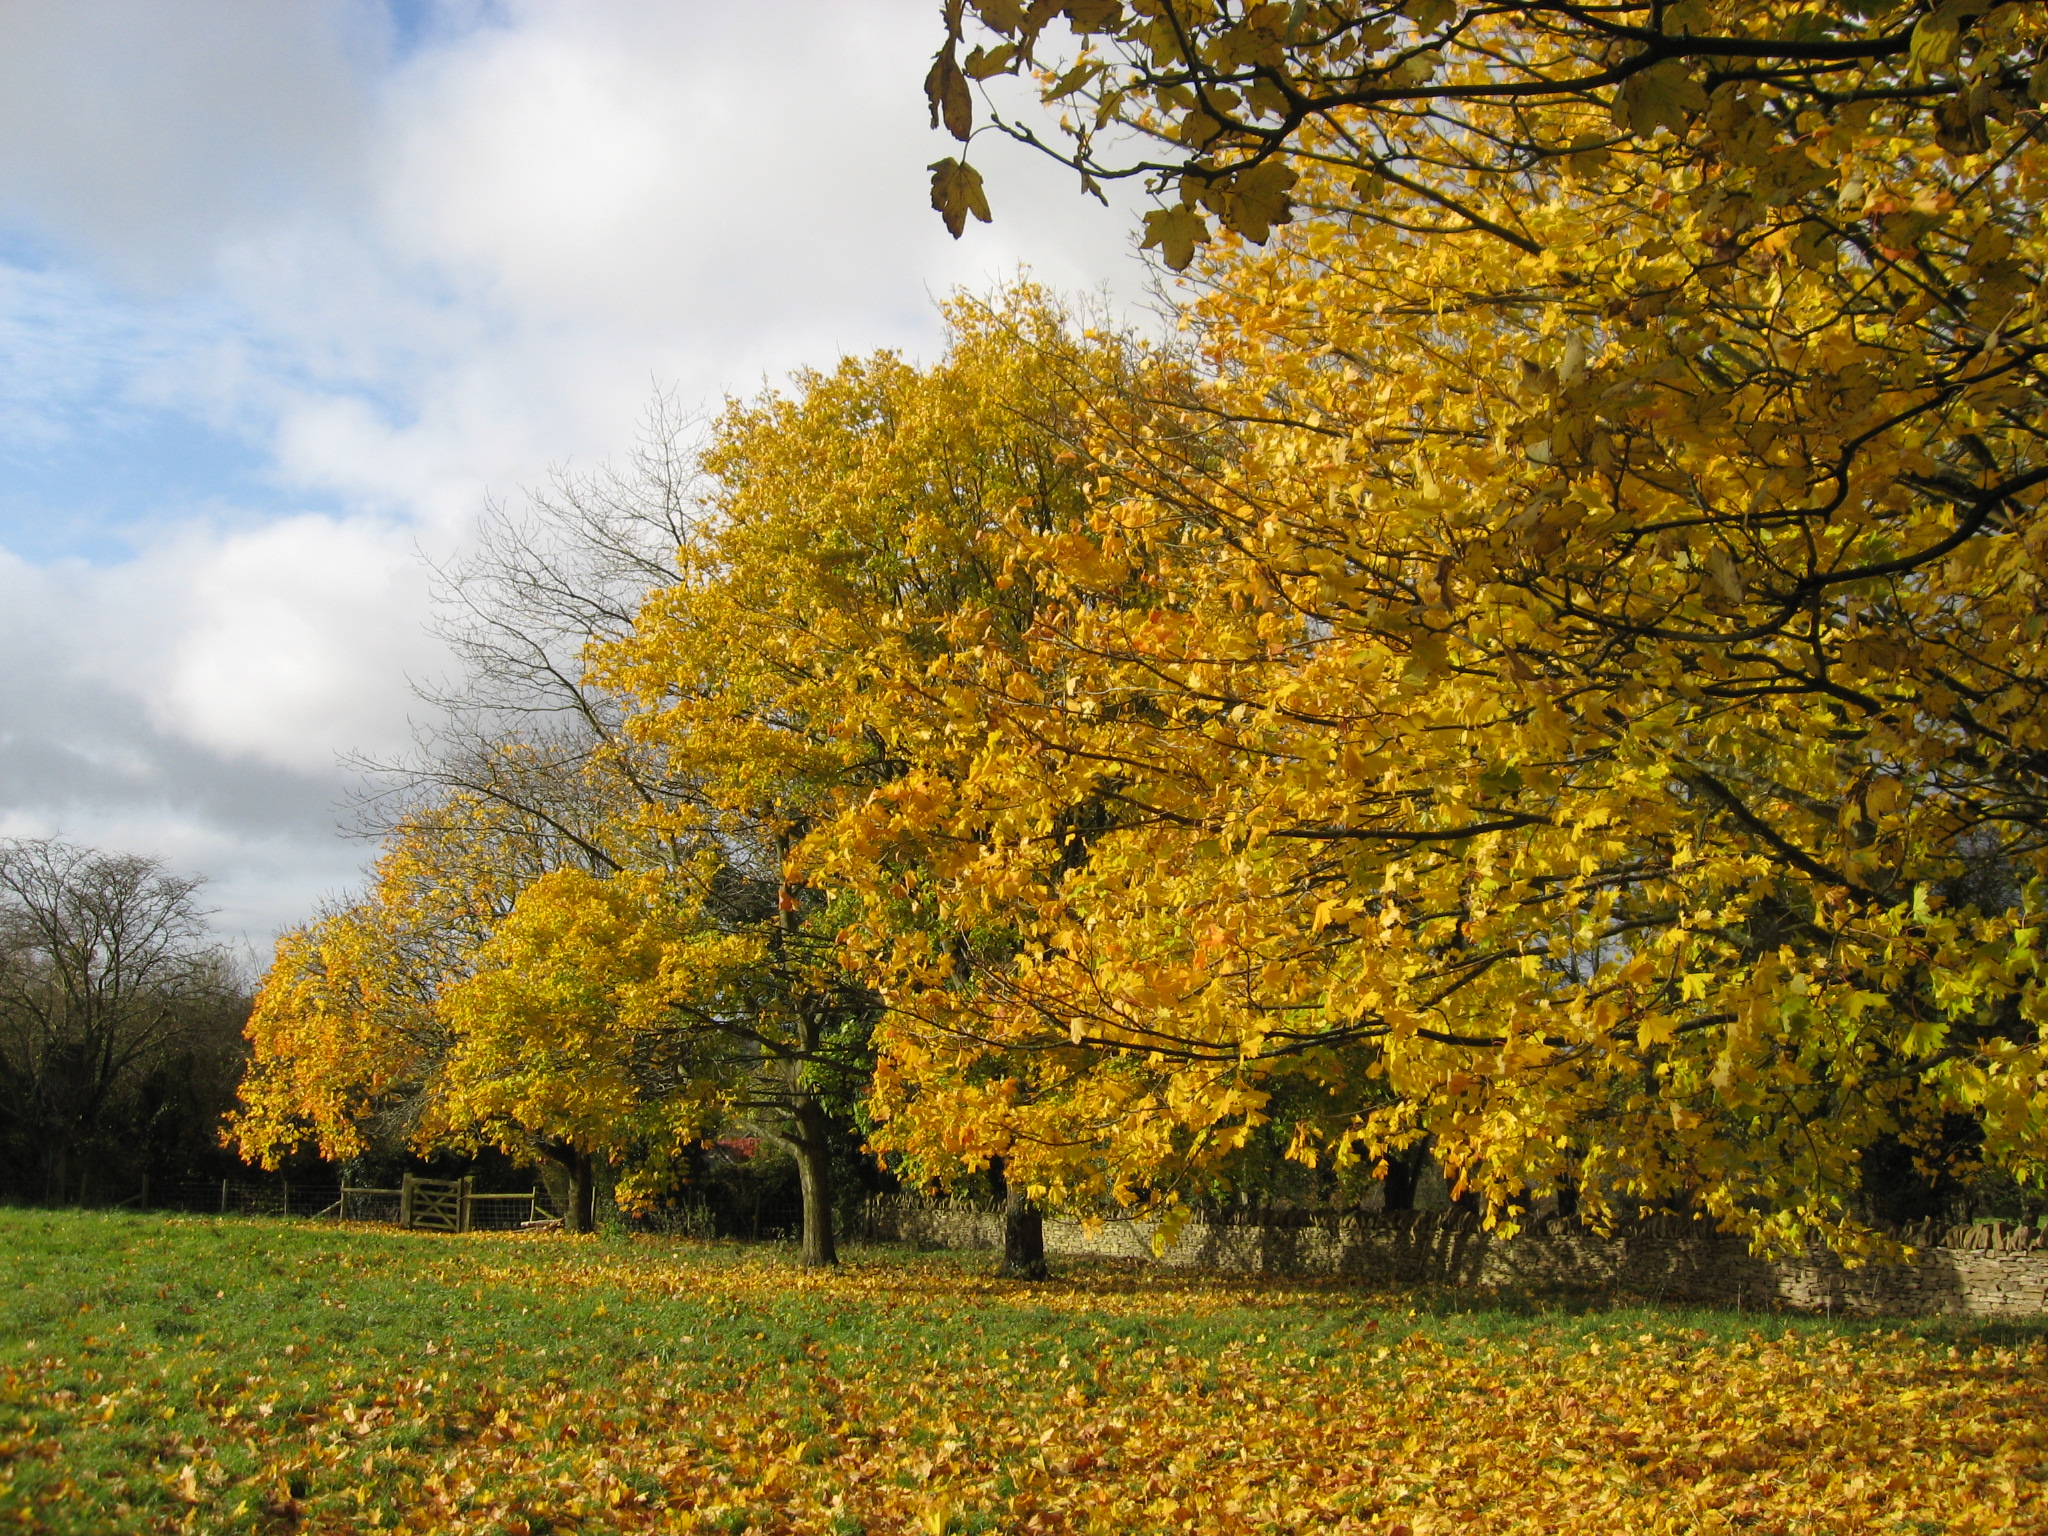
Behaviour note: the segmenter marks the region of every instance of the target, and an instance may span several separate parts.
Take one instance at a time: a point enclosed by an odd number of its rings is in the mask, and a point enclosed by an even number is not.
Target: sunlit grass
[[[775,1249],[554,1237],[435,1237],[297,1223],[0,1211],[0,1521],[53,1532],[272,1530],[959,1532],[1007,1530],[1695,1531],[2037,1532],[2048,1528],[2048,1327],[1857,1322],[1192,1279],[1121,1268],[1076,1272],[1038,1286],[989,1279],[987,1256],[865,1251],[837,1274],[808,1274]]]

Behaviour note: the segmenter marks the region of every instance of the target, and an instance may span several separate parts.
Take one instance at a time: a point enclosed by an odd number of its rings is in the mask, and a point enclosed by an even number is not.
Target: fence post
[[[459,1207],[457,1227],[458,1232],[467,1232],[471,1230],[472,1220],[471,1198],[474,1178],[466,1175],[461,1182],[459,1192]]]
[[[282,1181],[282,1190],[283,1216],[289,1218],[289,1181]]]
[[[401,1189],[400,1218],[399,1224],[402,1229],[409,1229],[412,1225],[413,1185],[414,1181],[412,1173],[403,1174]]]
[[[225,1177],[221,1182],[219,1213],[224,1215],[227,1211],[229,1182]]]

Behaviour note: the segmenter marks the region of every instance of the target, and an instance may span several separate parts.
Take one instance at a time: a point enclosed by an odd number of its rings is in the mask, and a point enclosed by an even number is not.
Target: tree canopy
[[[1100,553],[1061,566],[1084,591],[1167,581],[1180,600],[1137,618],[1119,604],[1078,603],[1053,634],[1101,678],[1085,709],[1052,699],[1035,722],[1156,829],[1124,866],[1098,855],[1082,903],[1052,908],[1039,1017],[1096,1020],[1106,1042],[1233,1070],[1265,1055],[1323,1062],[1360,1110],[1328,1122],[1338,1154],[1418,1128],[1496,1200],[1568,1176],[1647,1200],[1687,1198],[1752,1231],[1833,1225],[1852,1204],[1864,1148],[1895,1136],[1931,1154],[1960,1114],[1992,1158],[2037,1171],[2043,1128],[2035,964],[2040,856],[2040,278],[2042,14],[2017,5],[1241,6],[1158,2],[1125,6],[954,6],[932,86],[942,121],[966,138],[971,106],[949,65],[970,20],[992,33],[964,74],[1033,73],[1084,176],[1149,176],[1148,242],[1197,281],[1190,313],[1209,378],[1182,440],[1112,425],[1094,447],[1107,479]],[[1055,60],[1046,27],[1064,13],[1077,41]],[[1198,935],[1185,912],[1231,914]]]
[[[948,306],[948,348],[924,366],[887,354],[804,375],[713,422],[686,497],[657,498],[678,554],[563,630],[576,642],[540,673],[581,701],[589,742],[546,759],[563,854],[512,876],[436,990],[432,1018],[489,1051],[485,1117],[568,1112],[618,1128],[662,1105],[776,1105],[794,1147],[816,1114],[858,1112],[870,1144],[915,1180],[997,1175],[1039,1201],[1180,1209],[1253,1191],[1292,1158],[1344,1199],[1405,1181],[1423,1147],[1496,1223],[1554,1196],[1603,1224],[1643,1208],[1682,1208],[1765,1242],[1872,1242],[1872,1168],[1914,1162],[1925,1179],[1989,1166],[2038,1187],[2048,1146],[2038,942],[2048,863],[2044,526],[2042,10],[1993,4],[1242,5],[1206,0],[1061,5],[955,1],[929,83],[936,127],[972,139],[975,80],[1028,79],[1060,121],[992,120],[1103,180],[1149,177],[1146,243],[1182,275],[1176,335],[1142,344],[1026,288]],[[534,808],[517,773],[463,769],[436,804]],[[956,158],[935,166],[935,200],[953,229],[988,210],[977,174]],[[493,727],[465,763],[527,763],[534,738]]]

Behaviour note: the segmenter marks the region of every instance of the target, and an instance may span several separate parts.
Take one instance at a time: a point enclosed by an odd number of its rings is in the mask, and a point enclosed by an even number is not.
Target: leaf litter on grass
[[[1036,1285],[991,1279],[985,1257],[868,1251],[837,1272],[804,1272],[783,1252],[644,1241],[422,1236],[297,1224],[3,1212],[0,1227],[0,1519],[51,1532],[412,1530],[530,1536],[549,1531],[900,1532],[1543,1532],[2032,1532],[2048,1529],[2048,1328],[1875,1324],[1648,1307],[1581,1307],[1102,1269]]]

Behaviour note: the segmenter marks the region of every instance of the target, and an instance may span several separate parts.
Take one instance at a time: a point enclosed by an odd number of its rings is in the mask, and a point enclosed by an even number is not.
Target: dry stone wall
[[[1141,1261],[1230,1273],[1349,1277],[1371,1282],[1525,1289],[1594,1288],[1669,1300],[1866,1314],[1950,1314],[2003,1318],[2048,1312],[2048,1246],[2036,1229],[1995,1223],[1911,1235],[1920,1246],[1914,1262],[1846,1268],[1822,1251],[1794,1260],[1760,1261],[1742,1241],[1674,1221],[1652,1221],[1603,1237],[1561,1220],[1504,1240],[1486,1232],[1467,1217],[1433,1212],[1365,1212],[1302,1226],[1213,1226],[1190,1222],[1160,1256],[1151,1247],[1157,1224],[1140,1220],[1045,1220],[1046,1250],[1052,1255]],[[897,1197],[870,1205],[868,1227],[874,1237],[946,1248],[1000,1248],[1002,1217],[964,1205]]]

